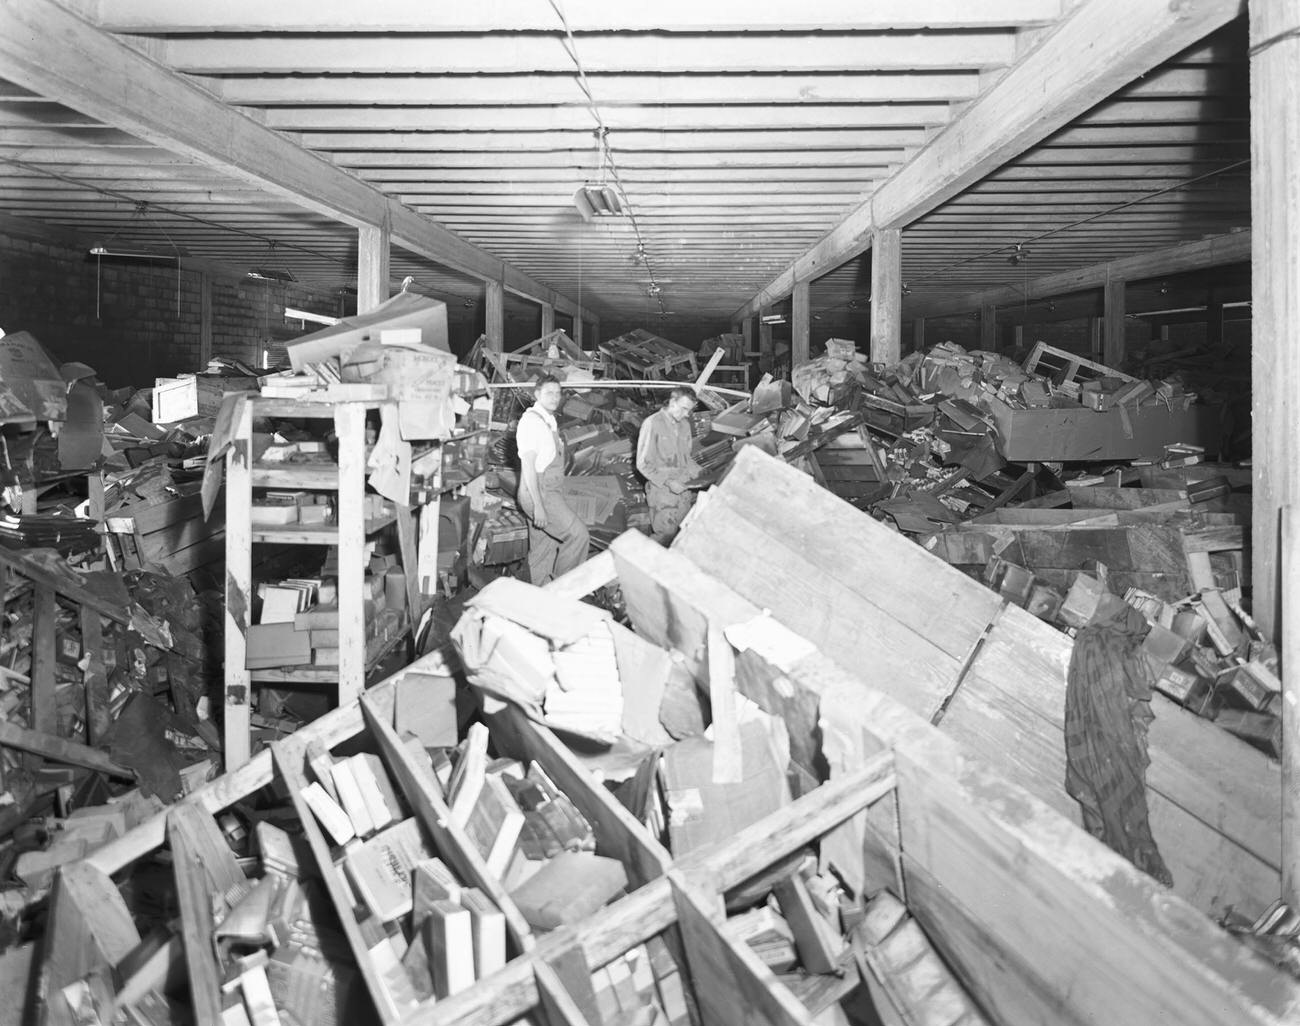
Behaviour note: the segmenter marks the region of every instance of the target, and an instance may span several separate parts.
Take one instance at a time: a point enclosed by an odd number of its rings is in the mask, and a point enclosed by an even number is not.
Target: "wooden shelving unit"
[[[366,462],[365,423],[368,410],[396,413],[396,405],[377,400],[325,401],[251,398],[243,404],[235,430],[235,443],[226,456],[226,608],[224,726],[225,768],[230,771],[250,758],[251,688],[256,683],[337,684],[339,704],[346,704],[361,694],[368,673],[408,635],[419,612],[419,589],[415,578],[416,522],[410,505],[399,503],[393,513],[367,519],[365,515]],[[246,633],[251,623],[255,585],[252,573],[252,545],[269,543],[332,546],[338,547],[339,666],[309,666],[248,670]],[[390,634],[368,639],[365,609],[365,543],[374,533],[396,525],[400,559],[407,576],[407,610],[400,626]],[[337,463],[289,464],[255,463],[251,460],[253,422],[263,416],[332,420],[338,443]],[[329,524],[254,525],[250,520],[255,488],[329,491],[335,494],[335,523]]]

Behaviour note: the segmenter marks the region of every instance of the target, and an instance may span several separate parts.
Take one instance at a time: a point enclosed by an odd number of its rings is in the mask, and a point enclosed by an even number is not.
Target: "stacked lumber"
[[[673,547],[819,647],[834,661],[863,675],[865,682],[935,724],[1011,780],[1077,823],[1077,804],[1065,793],[1064,701],[1072,639],[823,490],[801,473],[757,452],[742,452],[727,479],[700,506]],[[1280,839],[1276,813],[1281,778],[1277,762],[1158,694],[1149,739],[1148,798],[1153,834],[1174,875],[1174,892],[1213,916],[1234,911],[1251,920],[1273,901],[1279,887]]]

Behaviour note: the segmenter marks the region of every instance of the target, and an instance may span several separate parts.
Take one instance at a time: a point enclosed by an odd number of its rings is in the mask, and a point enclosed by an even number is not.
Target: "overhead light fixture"
[[[146,261],[163,261],[179,263],[179,255],[175,253],[162,253],[131,250],[123,248],[112,247],[102,244],[98,244],[90,248],[89,254],[96,257]]]
[[[259,280],[283,283],[290,283],[297,282],[297,278],[286,268],[277,266],[275,259],[276,242],[268,240],[266,257],[260,264],[249,269],[246,273],[246,277]]]
[[[583,220],[589,222],[595,218],[622,216],[623,211],[621,203],[615,190],[607,185],[595,185],[585,184],[576,190],[573,198],[575,206]]]
[[[1029,250],[1022,244],[1015,244],[1014,251],[1008,258],[1008,261],[1013,267],[1027,260],[1029,256]]]
[[[760,320],[761,323],[771,325],[786,323],[786,318],[783,314],[776,313],[761,315]]]

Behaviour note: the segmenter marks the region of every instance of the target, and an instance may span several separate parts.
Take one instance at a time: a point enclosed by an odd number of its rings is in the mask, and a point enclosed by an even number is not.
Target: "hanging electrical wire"
[[[658,284],[635,211],[622,181],[615,161],[608,145],[608,129],[603,120],[592,92],[582,63],[578,53],[576,41],[562,6],[559,0],[546,0],[561,22],[565,35],[562,44],[575,65],[578,85],[587,100],[587,107],[597,126],[597,137],[602,153],[602,169],[607,167],[628,217],[637,241],[637,250],[649,279],[647,294],[658,302],[661,316],[666,316],[662,298],[662,287]]]
[[[962,259],[918,278],[908,279],[907,286],[908,290],[919,283],[938,277],[964,265],[1009,251],[1015,258],[1012,265],[1019,265],[1024,259],[1028,248],[1031,244],[1073,229],[1166,194],[1249,165],[1249,159],[1243,159],[1127,201],[1108,209],[1059,227],[1045,231],[1016,243],[1003,245]]]

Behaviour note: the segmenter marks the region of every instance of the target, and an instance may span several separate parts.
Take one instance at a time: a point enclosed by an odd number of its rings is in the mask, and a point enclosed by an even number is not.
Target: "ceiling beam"
[[[744,33],[728,38],[722,46],[714,34],[687,35],[661,32],[596,34],[578,40],[582,63],[587,73],[701,73],[850,71],[981,70],[1012,64],[1016,55],[1016,33],[984,30],[949,34],[917,32],[837,33]],[[158,41],[160,61],[172,68],[194,74],[481,74],[535,72],[572,73],[574,66],[560,31],[544,35],[462,35],[453,40],[433,34],[365,37],[252,35],[239,37],[174,36]]]
[[[1085,0],[1033,49],[822,240],[797,259],[733,316],[740,320],[793,290],[794,282],[814,278],[869,247],[873,230],[903,228],[1079,117],[1120,88],[1242,13],[1245,0],[1218,0],[1173,4],[1166,0]]]
[[[576,149],[557,149],[526,152],[489,150],[447,151],[431,148],[425,150],[372,152],[364,150],[337,150],[327,154],[340,166],[357,169],[418,168],[428,167],[504,169],[518,167],[562,167],[592,172],[597,165],[592,146]],[[762,148],[692,152],[619,149],[616,160],[621,171],[637,168],[707,168],[713,170],[752,167],[783,167],[802,160],[801,152]],[[909,151],[900,146],[892,147],[826,149],[817,151],[816,159],[818,166],[878,166],[885,163],[901,163]],[[53,153],[57,150],[42,150],[41,153]]]
[[[210,94],[108,35],[51,0],[8,0],[0,6],[0,73],[6,79],[86,113],[139,138],[217,168],[303,206],[356,227],[390,224],[395,243],[484,280],[505,278],[511,288],[569,312],[577,305],[427,218],[214,99]]]
[[[978,95],[979,71],[964,72],[820,74],[720,74],[702,75],[590,74],[587,81],[603,110],[622,105],[666,104],[779,103],[824,103],[966,101]],[[506,74],[483,76],[400,75],[396,74],[331,76],[258,75],[210,80],[220,96],[226,103],[260,106],[309,104],[382,105],[530,106],[540,104],[586,106],[586,99],[573,74]],[[1204,77],[1209,72],[1198,70],[1186,72]]]
[[[620,163],[624,150],[650,150],[666,152],[748,150],[755,149],[801,153],[822,148],[896,149],[921,147],[929,137],[924,127],[905,127],[792,129],[774,135],[762,129],[719,131],[639,130],[622,129],[611,135],[609,141]],[[370,150],[378,145],[389,151],[412,150],[429,151],[469,149],[473,150],[540,151],[589,148],[589,165],[594,170],[598,162],[594,131],[582,129],[548,131],[543,125],[532,131],[447,131],[429,132],[305,131],[298,134],[302,144],[313,150]]]
[[[1102,286],[1110,279],[1132,281],[1248,261],[1251,253],[1251,231],[1245,230],[1198,241],[1187,243],[1035,279],[1022,286],[1012,286],[952,297],[909,297],[904,303],[905,318],[948,316],[972,311],[986,305],[995,307],[1020,304]]]
[[[554,31],[560,22],[551,8],[534,0],[492,0],[471,4],[432,3],[427,0],[387,0],[379,4],[323,3],[318,0],[223,0],[221,4],[178,3],[173,0],[74,0],[90,16],[97,17],[101,27],[117,32],[162,33],[338,32],[367,33],[521,31]],[[566,0],[564,11],[573,31],[661,31],[665,25],[682,32],[755,31],[766,29],[834,30],[855,29],[888,30],[917,28],[948,29],[998,28],[1047,23],[1060,16],[1061,0],[1000,0],[996,4],[970,3],[965,0],[875,0],[867,5],[855,0],[824,0],[801,9],[736,0],[659,0],[653,5],[611,4],[606,0]]]

